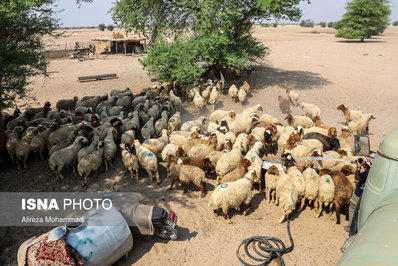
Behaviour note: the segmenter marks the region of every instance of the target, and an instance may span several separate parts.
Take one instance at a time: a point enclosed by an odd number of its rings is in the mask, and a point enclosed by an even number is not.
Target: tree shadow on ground
[[[372,43],[385,43],[386,41],[381,40],[369,39],[365,39],[362,43],[361,40],[339,40],[336,42],[341,43],[355,43],[359,44],[363,43],[361,44]]]
[[[256,90],[261,89],[268,86],[279,86],[285,88],[300,90],[307,89],[313,89],[318,87],[332,84],[332,82],[328,80],[323,78],[320,74],[308,71],[295,71],[285,70],[268,66],[256,66],[254,69],[249,81],[251,86],[251,90]]]

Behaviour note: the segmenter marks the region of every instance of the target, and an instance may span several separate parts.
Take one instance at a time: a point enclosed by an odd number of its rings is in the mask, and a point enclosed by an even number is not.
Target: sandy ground
[[[322,121],[342,128],[343,114],[335,108],[343,102],[353,109],[372,113],[378,118],[370,123],[371,148],[376,150],[382,137],[398,124],[398,94],[395,89],[398,79],[398,27],[388,29],[383,36],[378,36],[364,43],[336,39],[332,34],[310,33],[315,29],[306,29],[295,26],[284,26],[276,28],[255,28],[255,36],[271,49],[271,54],[256,67],[249,79],[253,89],[246,106],[262,103],[265,112],[274,115],[282,121],[284,117],[278,108],[277,95],[284,95],[286,88],[297,89],[300,95],[300,101],[314,103],[320,106]],[[240,265],[235,255],[236,249],[243,239],[257,235],[276,236],[289,245],[285,223],[279,225],[280,209],[264,200],[264,193],[255,192],[252,211],[246,217],[237,212],[233,212],[232,225],[226,224],[221,217],[215,218],[208,206],[209,195],[214,188],[216,182],[211,179],[205,198],[199,199],[199,191],[193,187],[184,195],[180,187],[167,190],[171,180],[165,180],[163,171],[161,185],[151,184],[146,178],[137,182],[129,179],[118,155],[115,159],[114,168],[106,173],[99,173],[91,182],[88,191],[131,191],[141,193],[143,203],[156,205],[176,212],[179,218],[180,237],[178,241],[169,242],[150,237],[137,238],[127,260],[120,260],[117,265]],[[33,87],[33,92],[41,103],[48,100],[55,104],[57,99],[78,96],[98,94],[128,87],[136,94],[144,87],[153,85],[138,62],[139,57],[129,57],[113,55],[83,62],[68,59],[51,61],[49,69],[50,79],[37,78]],[[314,213],[308,205],[301,213],[292,215],[291,229],[295,244],[293,252],[283,256],[287,265],[331,265],[336,263],[341,255],[340,248],[348,234],[342,228],[348,223],[343,219],[341,225],[336,225],[325,212],[319,219],[314,219]],[[49,170],[46,161],[38,162],[30,161],[27,169],[19,172],[12,166],[1,173],[2,179],[1,191],[83,191],[77,177],[71,173],[66,173],[64,182],[56,182]],[[3,263],[15,263],[16,251],[21,242],[35,234],[47,231],[47,228],[0,228],[8,236],[1,241]],[[76,76],[109,73],[117,73],[119,78],[114,80],[80,83],[76,81]],[[242,110],[238,103],[233,104],[224,95],[216,108]],[[184,105],[184,116],[188,117],[192,110],[189,105]],[[293,114],[302,115],[301,109],[294,107]],[[320,32],[325,29],[317,28],[314,32]],[[209,113],[206,109],[203,114]]]

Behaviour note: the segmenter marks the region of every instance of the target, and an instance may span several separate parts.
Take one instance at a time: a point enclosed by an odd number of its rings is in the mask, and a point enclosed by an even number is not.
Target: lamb
[[[18,170],[20,170],[20,162],[22,159],[23,163],[23,166],[26,170],[27,166],[26,163],[30,153],[33,151],[31,146],[30,144],[34,136],[36,131],[36,127],[29,127],[25,132],[26,136],[22,136],[21,140],[18,141],[15,146],[15,151],[17,159],[18,165]]]
[[[212,107],[213,112],[215,109],[216,104],[217,106],[217,101],[218,99],[219,93],[216,87],[214,86],[211,91],[210,96],[208,102]]]
[[[104,148],[103,157],[106,169],[107,172],[108,170],[108,163],[112,168],[112,161],[117,149],[117,147],[114,140],[117,135],[117,132],[115,128],[109,128],[107,131],[106,137],[104,139]]]
[[[242,156],[242,152],[243,148],[241,142],[235,142],[231,151],[227,153],[223,154],[217,163],[216,168],[217,180],[217,184],[219,184],[220,180],[223,176],[237,168],[239,162]]]
[[[243,105],[243,104],[246,100],[247,99],[247,95],[246,91],[242,88],[238,91],[237,97],[238,96],[239,101],[241,105],[242,107]]]
[[[305,182],[305,198],[308,199],[310,205],[315,199],[314,205],[315,203],[315,208],[318,204],[318,200],[317,202],[318,197],[319,187],[319,183],[320,177],[315,170],[316,169],[311,168],[307,168],[307,169],[303,171],[303,174]]]
[[[341,110],[342,111],[344,116],[346,120],[346,125],[353,120],[361,118],[365,113],[365,112],[353,110],[349,109],[345,104],[342,104],[337,107],[337,110]]]
[[[51,157],[51,156],[54,152],[58,151],[67,147],[73,143],[77,135],[77,132],[73,131],[72,132],[71,131],[67,137],[51,147],[51,148],[49,151],[49,157]]]
[[[20,126],[16,126],[7,136],[6,148],[9,155],[13,163],[15,162],[14,159],[15,154],[16,156],[16,151],[15,149],[18,142],[19,142],[20,134],[23,132],[24,128]]]
[[[146,148],[151,151],[158,156],[160,156],[162,151],[164,148],[168,143],[168,137],[167,130],[165,129],[163,129],[160,137],[156,139],[147,139],[143,142],[142,146]]]
[[[250,87],[250,85],[246,79],[243,83],[243,85],[239,88],[242,89],[247,93],[249,93]]]
[[[65,110],[67,111],[69,110],[73,111],[75,108],[76,104],[78,101],[78,97],[76,96],[72,99],[62,99],[57,101],[56,103],[56,107],[59,113],[61,110]]]
[[[282,113],[287,114],[291,114],[290,105],[290,104],[289,100],[279,95],[278,97],[279,107]]]
[[[166,129],[167,132],[168,124],[168,116],[167,111],[163,111],[160,119],[156,121],[155,126],[155,131],[156,135],[160,135],[162,131],[162,130]]]
[[[133,142],[136,138],[135,131],[133,130],[129,130],[122,133],[121,138],[121,144],[124,144],[129,147],[130,146],[131,146]]]
[[[160,183],[160,179],[158,171],[158,165],[156,156],[149,150],[141,145],[138,140],[134,140],[134,146],[136,150],[136,155],[141,166],[142,167],[146,170],[149,176],[151,181],[152,181],[154,176],[156,179],[158,184]]]
[[[99,138],[100,137],[96,134],[93,139],[90,145],[85,147],[80,150],[79,151],[77,155],[77,161],[80,162],[84,157],[93,152],[97,150],[98,148]],[[102,145],[103,147],[103,144]],[[101,161],[102,163],[102,160]]]
[[[235,103],[237,95],[238,95],[238,91],[237,87],[233,84],[234,85],[231,85],[228,91],[229,96],[232,98],[232,102]]]
[[[212,208],[215,215],[218,216],[218,209],[221,208],[224,219],[230,224],[232,222],[228,216],[228,209],[234,208],[238,210],[242,210],[242,203],[248,207],[242,211],[245,216],[249,211],[251,206],[252,192],[252,188],[257,176],[252,169],[242,178],[238,180],[231,182],[225,183],[217,187],[212,194],[208,205]]]
[[[369,123],[371,119],[376,119],[374,115],[372,114],[364,114],[361,118],[355,119],[348,123],[348,127],[350,131],[354,134],[359,135],[367,134],[368,133],[367,131]]]
[[[252,164],[251,163],[248,159],[244,158],[242,158],[239,162],[237,168],[231,172],[227,174],[221,179],[220,183],[223,184],[228,182],[232,182],[237,180],[243,178],[248,171],[248,167]]]
[[[304,115],[314,120],[315,117],[318,116],[320,117],[320,108],[317,106],[313,104],[307,103],[301,103],[301,107],[304,112]]]
[[[319,182],[319,186],[318,197],[314,204],[316,212],[316,219],[317,217],[318,219],[322,212],[323,206],[328,207],[329,205],[329,215],[331,216],[332,213],[333,203],[335,192],[335,186],[333,180],[331,176],[327,174],[325,174],[320,176]]]
[[[299,95],[298,94],[295,90],[286,89],[286,93],[289,99],[292,103],[293,105],[297,106],[298,104]]]
[[[190,129],[194,127],[198,127],[202,129],[206,122],[206,118],[203,116],[201,116],[201,117],[195,120],[191,120],[184,123],[181,127],[181,131],[190,131]]]
[[[87,142],[87,139],[83,137],[79,136],[75,140],[72,145],[70,145],[67,147],[58,151],[54,152],[50,157],[48,162],[50,167],[55,173],[56,177],[61,179],[63,180],[64,178],[61,172],[64,166],[67,166],[72,164],[73,172],[74,174],[75,172],[76,163],[78,151],[80,150],[82,145]]]
[[[329,169],[323,169],[320,171],[320,175],[328,174],[332,177],[335,187],[335,191],[334,198],[333,202],[335,207],[337,220],[336,223],[340,225],[340,220],[341,208],[349,205],[350,204],[350,200],[353,192],[353,188],[350,181],[348,179],[342,172],[338,171],[332,171]]]
[[[181,117],[180,112],[176,112],[173,116],[169,118],[167,127],[168,131],[169,134],[174,131],[179,130],[181,126]]]
[[[293,182],[287,174],[281,170],[276,169],[275,172],[278,171],[278,175],[275,187],[276,205],[280,205],[282,209],[282,215],[280,219],[279,218],[279,223],[282,223],[295,209],[297,204],[298,198],[298,192],[297,188]]]
[[[200,190],[200,198],[203,198],[206,184],[208,181],[203,170],[198,167],[190,165],[183,165],[183,161],[179,159],[176,163],[176,158],[171,155],[166,158],[166,162],[170,165],[170,175],[172,179],[171,185],[169,190],[172,190],[174,182],[178,180],[182,187],[185,194],[186,192],[185,184],[194,183]]]
[[[290,114],[288,114],[288,116],[284,119],[287,120],[289,125],[296,129],[300,126],[303,128],[309,128],[314,126],[314,122],[308,117],[304,116],[294,116]]]
[[[120,144],[119,147],[121,148],[122,160],[124,165],[128,170],[130,173],[131,179],[133,179],[135,174],[137,181],[139,180],[138,169],[139,171],[139,163],[137,157],[130,153],[125,144]]]
[[[199,92],[196,92],[194,97],[193,102],[196,108],[198,113],[200,113],[203,108],[205,105],[205,101],[203,97],[202,96],[201,97]]]
[[[141,134],[144,139],[148,139],[152,136],[153,136],[155,132],[154,123],[154,119],[152,116],[146,124],[141,128]]]
[[[81,184],[82,182],[82,186],[88,186],[88,176],[89,176],[91,172],[95,171],[101,166],[102,162],[103,155],[104,149],[104,142],[100,141],[101,142],[98,142],[96,146],[96,150],[88,154],[79,160],[77,168],[78,168],[78,172],[82,179]]]
[[[303,139],[316,139],[320,141],[322,143],[324,152],[329,150],[333,150],[337,151],[340,147],[340,143],[338,139],[329,137],[316,132],[311,132],[304,135]]]
[[[215,110],[217,111],[213,111],[210,116],[210,121],[217,123],[223,119],[227,117],[231,117],[229,118],[234,119],[236,115],[236,114],[233,110],[227,111],[219,110]]]

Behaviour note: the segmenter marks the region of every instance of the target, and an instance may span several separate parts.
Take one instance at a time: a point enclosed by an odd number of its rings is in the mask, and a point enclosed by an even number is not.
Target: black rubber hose
[[[275,237],[261,236],[256,236],[248,238],[242,241],[238,248],[236,252],[237,257],[242,264],[246,266],[268,265],[274,258],[279,258],[282,266],[286,265],[285,264],[282,255],[283,255],[292,251],[294,247],[294,242],[290,230],[290,219],[288,219],[287,224],[287,229],[288,235],[292,246],[286,248],[285,244],[280,239]],[[244,250],[247,256],[251,259],[255,261],[261,262],[261,264],[250,264],[246,262],[241,258],[240,254],[240,250],[242,246],[244,246]],[[251,254],[249,250],[248,250],[250,246],[256,254]]]

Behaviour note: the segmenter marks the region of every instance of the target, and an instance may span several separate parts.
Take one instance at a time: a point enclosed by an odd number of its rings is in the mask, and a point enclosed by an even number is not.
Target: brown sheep
[[[251,164],[250,160],[246,159],[247,158],[242,158],[239,163],[237,168],[231,172],[225,175],[221,180],[221,184],[238,180],[239,179],[243,178],[248,171],[248,168]]]
[[[283,112],[281,113],[287,114],[291,114],[290,105],[290,104],[289,100],[281,96],[278,96],[279,105],[280,109]]]
[[[315,126],[329,130],[332,128],[334,128],[336,130],[335,128],[329,125],[322,123],[321,120],[320,116],[315,116],[313,120],[315,125]]]
[[[209,158],[190,157],[181,157],[178,159],[181,159],[184,166],[185,165],[191,165],[196,166],[203,170],[204,172],[209,173],[214,167],[211,162]]]
[[[250,89],[250,85],[246,79],[243,83],[243,85],[239,88],[242,89],[243,88],[246,93],[248,93]]]
[[[353,192],[353,187],[351,183],[347,177],[345,176],[343,172],[339,171],[333,171],[329,169],[322,169],[320,172],[320,176],[327,174],[331,176],[335,185],[334,204],[336,212],[337,224],[340,224],[340,220],[341,208],[344,207],[349,206],[351,197]]]

